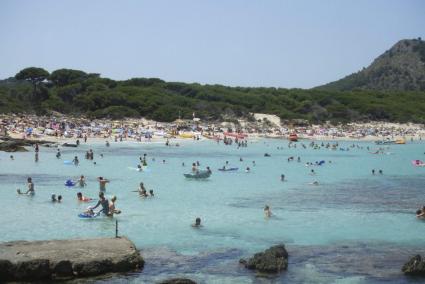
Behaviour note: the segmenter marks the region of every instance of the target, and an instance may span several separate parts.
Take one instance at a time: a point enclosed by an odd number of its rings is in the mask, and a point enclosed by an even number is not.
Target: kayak
[[[225,172],[226,171],[236,171],[239,169],[236,167],[234,168],[227,168],[223,169],[223,168],[217,170]]]
[[[191,173],[185,174],[183,175],[187,178],[197,179],[201,179],[210,177],[211,173],[207,171],[201,171],[197,173]]]

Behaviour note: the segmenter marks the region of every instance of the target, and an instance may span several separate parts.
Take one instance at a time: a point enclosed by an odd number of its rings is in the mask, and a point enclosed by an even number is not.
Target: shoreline
[[[217,123],[200,122],[199,120],[181,120],[170,123],[164,123],[142,119],[125,119],[118,121],[104,119],[90,120],[65,116],[60,117],[0,115],[0,140],[7,135],[13,139],[22,139],[30,141],[42,141],[60,144],[67,143],[74,144],[78,139],[80,143],[86,138],[89,143],[99,144],[109,142],[131,142],[147,144],[152,143],[163,143],[178,144],[190,141],[209,140],[214,141],[228,139],[234,142],[263,139],[280,139],[289,141],[290,134],[296,134],[299,140],[314,141],[329,141],[366,142],[390,140],[418,141],[425,137],[425,126],[420,124],[380,122],[352,123],[334,126],[329,124],[302,126],[281,125],[279,117],[270,118],[271,114],[265,117],[274,122],[266,127],[258,121],[250,124],[241,120],[239,124],[225,122]]]

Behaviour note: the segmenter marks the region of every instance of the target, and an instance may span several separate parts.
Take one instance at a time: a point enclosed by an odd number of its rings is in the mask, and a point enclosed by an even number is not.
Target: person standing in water
[[[99,177],[98,179],[99,183],[99,187],[100,191],[106,191],[106,184],[110,182],[109,180],[102,178],[104,177]]]
[[[81,175],[78,181],[76,182],[78,183],[80,187],[84,187],[88,184],[86,184],[84,175]]]
[[[201,223],[201,218],[197,217],[195,220],[195,223],[191,225],[192,227],[197,228],[201,227],[202,226]]]
[[[79,165],[79,161],[77,156],[75,156],[72,162],[75,166],[78,166]]]
[[[27,179],[27,186],[28,190],[24,193],[21,192],[20,189],[17,189],[18,194],[22,194],[31,195],[31,196],[35,194],[34,183],[33,184],[32,179],[33,178],[29,177]]]
[[[264,213],[266,218],[270,218],[272,215],[270,207],[267,205],[265,205],[264,209]]]
[[[106,215],[109,215],[109,201],[105,198],[104,193],[105,192],[101,192],[103,191],[99,192],[99,200],[97,204],[94,206],[89,208],[92,210],[96,209],[99,205],[103,208],[97,213],[102,213]]]

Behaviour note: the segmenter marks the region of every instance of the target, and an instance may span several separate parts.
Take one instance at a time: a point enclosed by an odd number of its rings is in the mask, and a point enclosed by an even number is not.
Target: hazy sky
[[[377,56],[389,48],[400,39],[425,37],[425,1],[403,0],[313,0],[309,1],[259,0],[185,0],[118,1],[92,0],[67,1],[51,0],[0,0],[0,79],[14,76],[20,69],[31,66],[43,67],[49,71],[61,68],[70,68],[97,73],[115,79],[125,79],[133,77],[157,77],[169,81],[194,82],[240,86],[311,87],[341,78],[366,66]]]

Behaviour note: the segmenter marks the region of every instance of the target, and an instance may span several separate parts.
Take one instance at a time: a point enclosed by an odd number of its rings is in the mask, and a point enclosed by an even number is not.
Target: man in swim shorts
[[[99,192],[99,200],[97,204],[93,207],[89,208],[92,209],[96,209],[100,204],[102,208],[99,212],[100,213],[102,213],[106,215],[109,215],[109,202],[105,197],[103,191]]]

